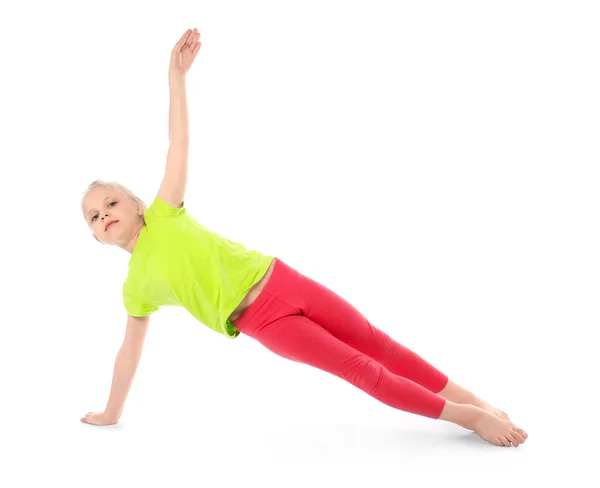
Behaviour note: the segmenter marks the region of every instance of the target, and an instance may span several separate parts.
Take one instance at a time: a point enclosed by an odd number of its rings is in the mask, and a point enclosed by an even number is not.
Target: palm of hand
[[[199,42],[200,34],[196,29],[188,29],[183,35],[172,50],[170,67],[172,71],[180,75],[185,75],[190,68],[202,44]]]

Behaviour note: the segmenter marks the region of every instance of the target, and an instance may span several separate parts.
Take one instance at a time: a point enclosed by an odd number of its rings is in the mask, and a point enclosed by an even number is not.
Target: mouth
[[[119,221],[117,220],[109,222],[105,229],[106,232],[110,227],[117,222]]]

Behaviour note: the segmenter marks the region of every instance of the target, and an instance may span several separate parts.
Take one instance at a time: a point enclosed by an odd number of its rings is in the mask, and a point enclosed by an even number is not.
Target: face
[[[144,222],[143,217],[143,211],[138,207],[125,195],[115,189],[98,186],[87,194],[83,202],[83,211],[87,222],[93,233],[94,238],[100,242],[113,245],[126,246],[140,229]],[[117,221],[112,224],[106,230],[106,226],[112,221]]]

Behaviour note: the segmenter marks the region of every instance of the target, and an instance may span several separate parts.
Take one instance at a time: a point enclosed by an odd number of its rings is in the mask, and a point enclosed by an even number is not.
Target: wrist
[[[181,83],[185,82],[185,75],[178,73],[175,71],[171,69],[169,69],[168,78],[169,78],[169,82],[174,82]]]

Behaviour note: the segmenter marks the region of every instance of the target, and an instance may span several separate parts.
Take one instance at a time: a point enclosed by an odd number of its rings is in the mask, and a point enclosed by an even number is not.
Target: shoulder
[[[171,200],[164,200],[159,194],[154,199],[151,204],[144,213],[144,217],[172,217],[180,215],[186,212],[185,206],[183,201],[177,204]]]
[[[175,199],[168,193],[161,188],[155,198],[160,200],[170,206],[176,208],[182,208],[184,205],[184,201]]]

